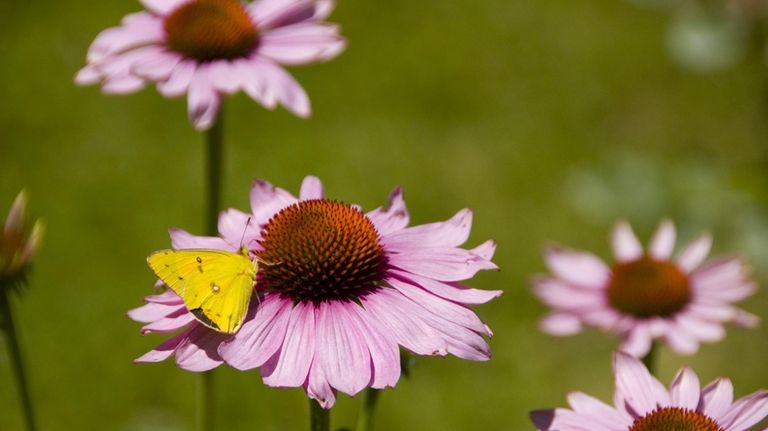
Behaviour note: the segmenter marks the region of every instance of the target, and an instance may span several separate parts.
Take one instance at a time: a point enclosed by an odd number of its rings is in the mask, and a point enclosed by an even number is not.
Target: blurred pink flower
[[[276,265],[261,264],[257,286],[258,298],[253,299],[245,323],[233,337],[218,333],[198,324],[172,291],[147,298],[148,304],[130,312],[131,318],[148,323],[143,332],[170,332],[185,328],[182,334],[170,339],[138,361],[162,361],[175,352],[177,362],[182,368],[198,371],[214,367],[224,360],[235,369],[246,370],[260,367],[265,384],[277,387],[302,387],[326,409],[334,405],[336,390],[352,395],[367,387],[381,388],[394,386],[401,375],[399,345],[419,355],[452,355],[481,362],[490,358],[490,350],[484,338],[492,332],[467,305],[486,303],[503,292],[466,288],[460,281],[473,277],[478,271],[498,268],[490,261],[496,246],[492,240],[470,250],[458,247],[468,239],[473,214],[466,208],[447,221],[408,227],[409,217],[400,189],[394,190],[386,207],[363,213],[360,208],[325,199],[323,187],[316,177],[306,177],[297,197],[264,181],[255,181],[251,193],[252,214],[232,209],[222,212],[219,221],[220,238],[196,237],[178,229],[171,232],[174,248],[212,248],[234,251],[245,243],[256,257]]]
[[[768,391],[762,390],[733,402],[733,386],[729,379],[719,378],[702,389],[696,374],[688,368],[681,369],[673,381],[669,391],[651,374],[639,360],[622,353],[616,353],[614,357],[613,365],[616,384],[613,407],[581,392],[572,392],[567,396],[571,409],[560,408],[552,410],[535,411],[530,415],[538,431],[623,431],[680,430],[713,431],[745,431],[768,416]]]
[[[189,118],[197,130],[205,130],[211,127],[217,115],[223,94],[232,94],[241,90],[268,109],[273,109],[279,102],[297,116],[306,117],[310,115],[310,102],[303,88],[278,64],[299,65],[328,60],[339,54],[345,48],[345,40],[340,36],[338,27],[323,22],[335,6],[332,0],[257,0],[251,3],[244,3],[237,0],[141,0],[147,10],[126,16],[119,27],[110,28],[100,33],[89,48],[86,66],[78,72],[75,81],[82,86],[102,82],[102,90],[109,94],[126,94],[140,90],[149,82],[157,82],[157,88],[166,98],[187,94]]]
[[[613,231],[612,241],[616,262],[610,267],[593,254],[559,248],[549,248],[545,254],[546,263],[554,275],[535,278],[533,282],[535,294],[554,310],[540,322],[543,331],[556,335],[570,335],[580,332],[583,324],[597,327],[618,334],[622,341],[620,349],[638,357],[648,353],[653,339],[662,338],[670,348],[681,354],[691,354],[696,352],[701,341],[719,341],[725,334],[723,323],[730,322],[743,326],[754,326],[758,318],[731,305],[752,294],[757,286],[748,279],[743,262],[735,257],[717,259],[702,265],[710,250],[712,240],[709,235],[703,235],[683,249],[676,259],[672,258],[676,235],[674,225],[669,221],[663,221],[651,240],[649,249],[646,253],[627,222],[619,222]]]

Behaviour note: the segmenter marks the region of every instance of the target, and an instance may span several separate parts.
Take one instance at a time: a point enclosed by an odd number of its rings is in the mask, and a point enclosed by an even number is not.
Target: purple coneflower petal
[[[663,220],[658,227],[650,242],[649,249],[649,253],[653,258],[666,260],[670,258],[673,251],[676,238],[676,232],[674,224],[669,220]]]
[[[269,366],[262,368],[263,382],[270,386],[285,387],[294,387],[301,386],[306,380],[313,358],[316,340],[320,341],[316,335],[318,331],[319,319],[317,325],[314,307],[310,304],[296,304],[291,311],[283,343],[276,361]]]
[[[701,264],[709,253],[712,243],[712,237],[709,235],[704,235],[699,238],[687,246],[681,253],[677,260],[681,268],[686,272],[691,272]]]
[[[617,262],[622,262],[634,260],[640,257],[643,253],[642,246],[628,223],[624,221],[620,221],[615,227],[612,236],[612,245]]]

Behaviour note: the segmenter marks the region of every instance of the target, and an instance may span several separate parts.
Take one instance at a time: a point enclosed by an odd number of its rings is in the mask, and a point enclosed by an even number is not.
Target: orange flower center
[[[656,316],[664,317],[673,315],[681,310],[689,303],[691,296],[689,281],[686,275],[674,264],[668,261],[656,260],[645,256],[637,260],[618,264],[612,268],[612,276],[607,291],[607,296],[611,305],[616,309],[639,318],[646,318]]]
[[[258,33],[255,25],[242,4],[236,0],[192,0],[178,7],[167,16],[164,23],[168,47],[173,50],[187,57],[202,61],[207,61],[245,57],[253,51],[258,45]]]
[[[381,280],[385,260],[378,233],[370,220],[360,211],[346,204],[323,200],[310,200],[297,203],[283,209],[270,220],[264,229],[261,244],[265,250],[258,256],[270,265],[264,265],[264,277],[269,289],[285,294],[297,301],[308,300],[316,302],[333,299],[354,300],[369,291],[376,288],[376,283]]]
[[[677,407],[663,407],[655,410],[642,418],[636,419],[628,431],[725,431],[720,425],[711,418],[699,412]]]

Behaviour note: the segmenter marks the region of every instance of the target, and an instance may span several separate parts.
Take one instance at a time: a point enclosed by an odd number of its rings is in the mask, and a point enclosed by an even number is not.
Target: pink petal
[[[638,239],[627,222],[621,221],[615,226],[612,237],[613,251],[618,262],[625,262],[635,260],[639,258],[643,255],[643,249]]]
[[[185,340],[189,331],[186,332],[177,336],[168,339],[149,352],[134,360],[134,362],[141,363],[159,362],[165,360],[173,354],[180,343]]]
[[[78,85],[84,86],[85,85],[91,85],[97,83],[101,81],[103,77],[102,73],[93,65],[87,65],[79,70],[75,78],[74,82]]]
[[[176,97],[185,94],[188,90],[197,69],[197,64],[190,60],[181,60],[173,69],[167,81],[158,83],[157,87],[159,92],[166,97]]]
[[[388,255],[389,264],[408,272],[442,281],[458,281],[472,278],[478,271],[499,269],[494,263],[473,254],[469,251],[457,248],[436,247],[434,248],[424,248]]]
[[[220,333],[210,329],[202,325],[196,325],[189,333],[187,337],[176,349],[176,363],[183,369],[190,371],[198,372],[207,371],[216,367],[223,362],[217,351],[218,347],[229,335]]]
[[[175,68],[182,59],[179,55],[167,51],[161,47],[157,47],[147,53],[144,57],[134,62],[131,68],[131,72],[143,78],[155,81],[164,81],[168,79]]]
[[[295,387],[302,386],[307,378],[312,360],[315,355],[315,341],[318,337],[319,327],[316,329],[314,306],[310,303],[299,303],[292,308],[283,343],[279,352],[279,356],[274,366],[261,368],[264,383],[270,386],[281,387]]]
[[[458,283],[451,282],[447,283],[393,269],[390,274],[403,278],[410,279],[419,286],[432,293],[448,300],[468,304],[481,304],[489,301],[502,295],[504,291],[496,290],[488,291],[484,290],[468,288]]]
[[[576,316],[566,313],[551,313],[543,318],[540,322],[539,326],[542,331],[551,335],[560,336],[566,336],[573,335],[580,332],[582,328],[581,320]]]
[[[722,340],[725,336],[725,331],[723,327],[720,323],[700,319],[692,315],[684,313],[676,317],[676,322],[682,329],[691,334],[701,341],[713,342]]]
[[[654,377],[650,374],[643,364],[636,358],[620,352],[614,355],[614,373],[616,381],[616,398],[623,400],[631,410],[630,412],[640,416],[650,413],[658,406],[667,406],[670,402],[670,397],[663,385]]]
[[[744,397],[735,402],[719,422],[727,431],[740,431],[745,430],[756,424],[768,416],[768,391],[762,390]]]
[[[582,415],[567,409],[555,409],[553,416],[548,420],[552,423],[546,428],[542,428],[548,431],[618,431],[623,429],[615,426],[606,427],[588,420]],[[545,420],[545,416],[539,416],[536,420],[541,421]]]
[[[277,99],[275,93],[269,90],[267,79],[262,72],[258,64],[249,59],[238,59],[233,63],[238,78],[240,82],[239,84],[245,93],[255,101],[261,104],[266,108],[272,110],[277,106]]]
[[[581,392],[572,392],[567,395],[568,402],[574,412],[583,417],[585,421],[610,430],[619,429],[629,426],[632,422],[631,418],[623,412],[621,412],[597,399]]]
[[[277,294],[267,294],[256,308],[252,316],[250,312],[240,330],[230,339],[222,344],[218,350],[223,359],[232,367],[239,370],[246,370],[259,367],[266,363],[280,348],[284,341],[292,306],[292,301],[282,298]]]
[[[162,20],[147,13],[139,13],[134,15],[130,21],[123,25],[118,27],[109,28],[101,32],[94,40],[88,51],[87,60],[90,63],[98,63],[110,56],[124,52],[131,49],[162,41],[165,36]]]
[[[273,97],[277,100],[288,110],[294,114],[302,118],[308,118],[311,113],[310,102],[306,93],[299,83],[289,74],[283,69],[272,61],[265,58],[255,57],[252,61],[265,85],[264,91],[271,95],[266,98]]]
[[[209,79],[213,87],[220,92],[226,94],[233,94],[239,90],[240,86],[240,78],[238,75],[238,71],[232,62],[225,60],[218,60],[210,63]]]
[[[703,236],[689,244],[681,253],[677,260],[678,264],[684,272],[689,273],[698,267],[702,263],[709,253],[712,243],[712,239],[710,235],[703,235]]]
[[[345,309],[348,306],[358,306],[354,303],[343,304],[336,301],[320,303],[317,309],[317,340],[315,358],[321,368],[331,387],[350,395],[354,395],[367,386],[371,378],[371,358],[364,339],[355,326],[351,324],[349,315]]]
[[[445,300],[413,285],[406,281],[391,278],[386,280],[389,284],[405,296],[425,309],[422,313],[431,313],[451,322],[479,333],[489,334],[485,325],[473,311],[465,307]]]
[[[132,320],[145,323],[152,322],[165,317],[184,308],[183,304],[166,304],[150,302],[142,306],[128,311],[128,315]]]
[[[388,250],[401,250],[408,251],[414,248],[433,247],[457,247],[464,243],[468,238],[470,233],[472,222],[472,212],[468,209],[463,209],[447,221],[420,225],[403,229],[385,237],[382,242]]]
[[[649,252],[652,257],[661,260],[668,260],[672,254],[676,237],[675,225],[669,220],[665,220],[660,223],[650,243]]]
[[[168,230],[169,232],[173,248],[178,250],[183,249],[214,249],[236,251],[236,247],[231,246],[220,237],[215,237],[195,236],[181,229],[173,228]]]
[[[253,214],[256,222],[260,224],[266,224],[269,219],[279,211],[284,208],[297,202],[296,198],[285,190],[275,187],[269,182],[261,180],[255,180],[252,185],[250,199]]]
[[[144,88],[146,82],[142,79],[131,75],[121,75],[106,77],[102,86],[102,93],[110,95],[122,95],[136,92]]]
[[[362,307],[356,306],[352,306],[347,308],[350,313],[350,321],[360,332],[366,342],[371,355],[372,369],[372,374],[370,384],[371,387],[381,389],[387,387],[394,387],[399,379],[401,371],[399,349],[397,341],[384,330],[377,327],[377,322],[371,320],[370,317]]]
[[[603,261],[590,253],[582,252],[577,252],[555,247],[551,247],[545,251],[545,260],[551,271],[565,280],[580,286],[596,288],[603,288],[609,280],[610,275],[610,271]]]
[[[672,328],[664,335],[664,339],[669,347],[669,348],[682,355],[691,355],[695,353],[699,350],[699,340],[693,335],[678,325]]]
[[[733,401],[733,386],[730,380],[725,378],[721,378],[714,381],[708,385],[702,390],[700,403],[697,410],[720,422],[720,418],[726,414],[730,408]]]
[[[336,399],[335,390],[330,386],[322,368],[319,362],[315,361],[312,365],[309,374],[308,380],[305,386],[307,393],[309,397],[316,400],[324,409],[330,409],[334,404]]]
[[[298,24],[265,33],[260,40],[259,54],[264,56],[278,63],[289,65],[300,65],[318,62],[326,61],[335,57],[345,49],[347,43],[338,33],[338,27],[330,25],[304,24]]]
[[[496,250],[497,244],[494,240],[488,240],[475,248],[468,250],[472,253],[482,258],[487,260],[491,260],[494,255]]]
[[[447,355],[447,345],[441,336],[432,328],[411,312],[413,308],[407,299],[393,289],[382,289],[361,299],[364,307],[370,314],[370,321],[375,321],[377,326],[387,328],[399,344],[419,355]]]
[[[176,293],[169,289],[157,295],[151,295],[144,298],[147,302],[151,302],[165,304],[183,305],[183,301]]]
[[[557,278],[541,277],[533,281],[535,294],[547,305],[553,308],[567,310],[578,310],[586,308],[598,308],[606,305],[605,295],[601,292],[591,289],[587,289],[579,288],[562,280]]]
[[[670,394],[672,406],[679,407],[691,410],[695,410],[698,405],[701,393],[700,383],[698,377],[690,368],[684,367],[678,373],[672,383],[670,390]]]
[[[367,213],[367,216],[374,224],[379,233],[383,238],[406,227],[409,222],[409,215],[404,201],[402,189],[398,187],[391,192],[387,206],[383,208],[378,208]]]
[[[326,15],[330,12],[328,2],[317,2],[309,0],[260,0],[253,3],[249,6],[250,12],[258,27],[263,29],[280,27],[289,25],[304,21],[314,21],[325,18],[325,16],[318,16],[319,11]]]
[[[201,65],[197,70],[189,85],[188,98],[188,112],[189,118],[195,129],[199,131],[204,131],[210,129],[213,125],[217,118],[221,99],[220,95],[215,88],[213,84],[214,82],[211,76],[211,65]]]
[[[229,209],[220,213],[218,225],[218,229],[222,237],[230,246],[239,248],[244,245],[250,249],[254,244],[254,240],[260,237],[260,227],[253,219],[253,214],[247,214],[235,209]]]
[[[646,325],[639,324],[624,336],[620,348],[620,350],[635,357],[640,357],[645,355],[650,351],[652,338],[648,326]]]
[[[189,0],[140,0],[143,5],[149,10],[154,13],[160,15],[166,15],[174,9],[180,5],[188,1]]]
[[[194,316],[185,309],[187,308],[180,308],[178,312],[166,317],[153,321],[142,328],[141,332],[143,336],[150,333],[169,333],[174,332],[182,328],[195,321]]]
[[[421,318],[441,335],[445,341],[447,346],[447,352],[463,359],[478,361],[486,361],[490,359],[491,354],[490,349],[484,338],[474,331],[456,324],[453,322],[431,313],[422,313]]]
[[[324,189],[322,183],[318,177],[312,176],[306,176],[303,181],[300,190],[299,196],[300,200],[324,199],[325,197]]]

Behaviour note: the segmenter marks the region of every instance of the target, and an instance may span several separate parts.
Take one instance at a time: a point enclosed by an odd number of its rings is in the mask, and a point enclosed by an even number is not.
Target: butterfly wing
[[[183,299],[186,307],[200,323],[220,332],[235,333],[241,325],[246,315],[256,278],[256,266],[246,255],[217,250],[191,249],[189,250],[161,250],[150,255],[147,259],[149,266],[160,279]]]

